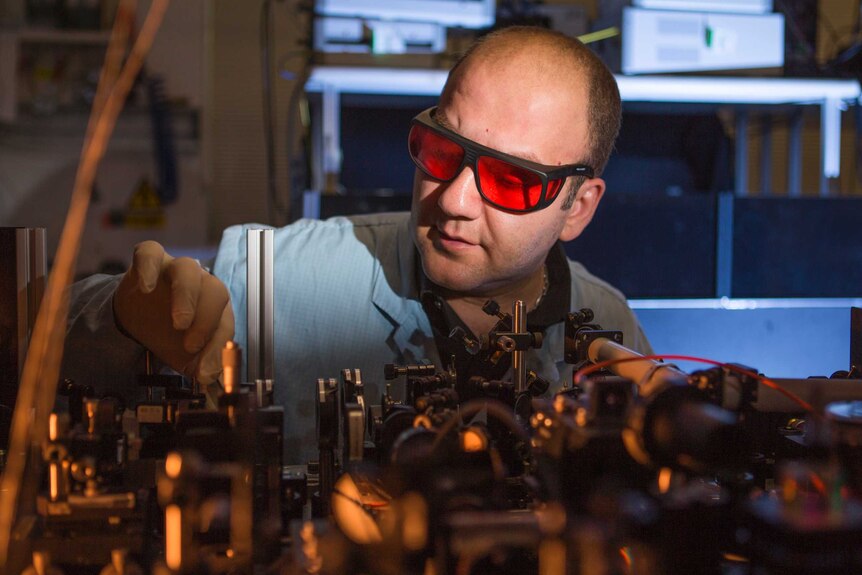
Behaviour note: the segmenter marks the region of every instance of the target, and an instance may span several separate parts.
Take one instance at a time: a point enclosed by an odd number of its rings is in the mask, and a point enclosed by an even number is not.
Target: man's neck
[[[499,292],[487,295],[444,294],[444,298],[452,309],[476,337],[486,334],[494,327],[498,320],[496,316],[489,315],[482,310],[483,305],[490,299],[496,301],[502,313],[512,313],[513,305],[518,299],[524,301],[528,312],[535,308],[547,289],[547,274],[544,264],[538,270],[522,281]]]

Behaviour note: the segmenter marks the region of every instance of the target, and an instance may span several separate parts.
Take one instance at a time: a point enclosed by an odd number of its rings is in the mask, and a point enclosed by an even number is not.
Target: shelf
[[[19,113],[19,65],[22,52],[26,53],[41,50],[45,48],[65,53],[74,50],[85,51],[106,49],[110,36],[110,30],[84,30],[27,27],[13,30],[0,30],[0,123],[15,123]]]
[[[846,79],[811,79],[705,76],[615,76],[623,102],[650,102],[746,106],[819,106],[821,114],[821,195],[829,195],[831,182],[840,176],[841,113],[849,106],[858,104],[862,93],[859,81]],[[406,69],[322,66],[314,68],[305,86],[306,92],[322,94],[322,116],[316,128],[325,144],[318,147],[313,165],[315,188],[321,187],[328,174],[339,173],[340,167],[339,96],[343,93],[438,96],[447,78],[448,71],[435,69]],[[736,162],[736,192],[745,196],[747,152],[743,141],[738,148]],[[738,131],[744,135],[747,124],[745,115],[738,113]],[[801,125],[790,135],[798,140],[801,136]],[[799,165],[798,150],[789,165]],[[791,187],[791,194],[798,194],[798,190]]]
[[[45,148],[56,144],[60,149],[71,144],[76,145],[83,140],[89,118],[89,110],[61,110],[54,114],[41,116],[19,112],[14,123],[0,125],[0,146],[9,146],[18,148],[35,147]],[[152,145],[152,118],[149,108],[129,104],[121,112],[111,139],[111,149],[133,149]],[[187,108],[170,109],[170,127],[175,146],[183,153],[198,150],[200,137],[199,128],[200,121],[198,110]]]
[[[17,36],[18,41],[22,43],[41,44],[55,44],[78,45],[106,46],[110,39],[110,30],[67,30],[44,28],[25,28],[13,33]]]

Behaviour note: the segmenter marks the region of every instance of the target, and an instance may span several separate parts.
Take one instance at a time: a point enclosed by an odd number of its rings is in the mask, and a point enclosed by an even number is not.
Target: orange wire
[[[764,385],[779,392],[808,412],[814,413],[813,407],[807,402],[795,394],[783,388],[769,378],[739,366],[710,359],[693,356],[670,354],[655,354],[642,356],[612,359],[589,365],[577,371],[573,376],[574,384],[580,384],[588,374],[619,363],[649,360],[668,360],[691,361],[717,366],[756,379]]]
[[[99,79],[111,87],[101,109],[92,109],[85,148],[80,159],[68,211],[42,302],[40,306],[21,376],[11,429],[7,465],[0,480],[0,569],[7,565],[19,496],[24,479],[28,445],[39,444],[47,434],[48,414],[54,402],[62,357],[69,303],[67,287],[71,284],[98,163],[102,158],[117,118],[164,16],[170,0],[154,0],[129,56],[115,80],[106,74]],[[121,40],[120,31],[111,33],[114,45]],[[113,62],[111,53],[108,66]],[[115,27],[121,24],[115,19]]]
[[[810,472],[809,477],[811,484],[821,495],[827,495],[827,489],[825,483],[821,477],[814,472]]]

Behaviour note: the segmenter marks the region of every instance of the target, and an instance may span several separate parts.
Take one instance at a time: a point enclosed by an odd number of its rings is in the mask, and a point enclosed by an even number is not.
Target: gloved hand
[[[114,295],[113,306],[116,322],[129,334],[155,354],[159,359],[187,377],[196,377],[203,386],[215,381],[221,370],[221,349],[234,334],[234,319],[228,290],[220,280],[203,269],[195,260],[186,257],[172,258],[157,241],[145,241],[135,247],[132,265],[123,277]]]

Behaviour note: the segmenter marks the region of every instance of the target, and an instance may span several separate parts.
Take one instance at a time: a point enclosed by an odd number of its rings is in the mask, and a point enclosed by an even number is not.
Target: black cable
[[[273,0],[264,0],[261,6],[259,37],[260,36],[262,93],[262,105],[265,145],[267,184],[267,205],[270,223],[277,226],[290,223],[294,197],[293,186],[289,184],[286,201],[281,197],[277,180],[276,137],[276,120],[277,114],[274,108],[274,86],[272,80],[275,72],[272,66],[274,27],[272,12]],[[311,58],[305,57],[300,71],[294,79],[295,83],[290,93],[287,109],[287,130],[286,155],[288,162],[288,177],[292,178],[293,166],[289,163],[293,161],[296,120],[300,98],[304,93],[304,87],[310,74]],[[313,14],[313,3],[299,2],[296,10],[310,9]],[[312,53],[309,46],[300,52],[306,56]],[[300,42],[309,44],[310,33]],[[308,157],[307,149],[304,156]],[[313,17],[310,21],[313,27]]]
[[[305,5],[299,4],[298,9],[307,8],[311,14],[309,18],[306,38],[300,41],[303,45],[300,54],[304,55],[300,70],[294,78],[294,85],[289,95],[287,114],[286,139],[286,156],[289,164],[288,169],[290,185],[288,191],[288,211],[295,207],[300,209],[303,190],[295,190],[292,184],[295,180],[293,166],[295,148],[294,144],[297,138],[297,118],[300,114],[299,106],[301,98],[305,95],[305,86],[310,76],[312,66],[314,62],[313,39],[315,6],[313,2]],[[303,129],[301,136],[303,147],[304,167],[306,176],[303,181],[304,187],[309,187],[308,176],[310,172],[310,148],[307,135]],[[287,213],[288,219],[294,220],[299,217],[291,217]]]
[[[264,0],[261,6],[260,23],[260,38],[261,60],[263,126],[265,143],[265,154],[267,181],[267,204],[269,217],[276,219],[271,223],[278,224],[283,208],[279,205],[276,172],[273,98],[271,58],[273,30],[271,12],[272,0]]]
[[[300,99],[304,94],[304,87],[310,75],[310,66],[305,66],[303,70],[294,80],[295,84],[291,91],[288,103],[288,112],[286,136],[287,137],[286,148],[287,150],[286,155],[291,168],[294,155],[294,143],[296,139],[295,133],[297,129],[296,125],[299,112],[298,108]],[[301,198],[301,191],[298,192],[290,185],[289,202],[289,207],[298,207],[298,202]],[[306,148],[304,155],[307,161],[308,155],[308,151]],[[292,176],[293,170],[291,169],[291,180],[293,180]],[[302,140],[306,140],[304,134]]]

